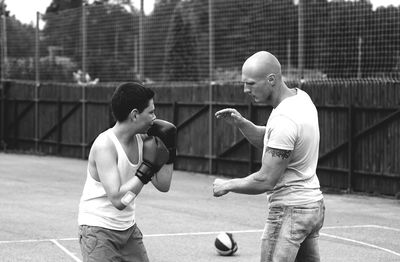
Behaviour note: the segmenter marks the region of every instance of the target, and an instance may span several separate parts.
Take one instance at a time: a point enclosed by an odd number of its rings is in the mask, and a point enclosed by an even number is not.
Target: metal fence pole
[[[136,34],[134,37],[133,45],[134,43],[134,73],[133,78],[135,81],[137,77],[139,72],[138,58],[139,54],[138,47],[138,38]]]
[[[288,39],[287,42],[287,75],[290,76],[291,76],[292,71],[291,66],[291,39]]]
[[[6,18],[5,13],[1,14],[1,27],[0,29],[1,33],[0,37],[1,47],[1,92],[1,114],[2,114],[0,118],[1,138],[1,145],[3,149],[4,151],[5,149],[5,131],[6,129],[5,124],[6,126],[5,117],[6,117],[5,110],[5,105],[6,101],[5,96],[5,88],[6,66],[7,47],[6,34]],[[1,4],[2,9],[4,12],[4,1],[2,1]]]
[[[39,40],[40,42],[39,35],[39,28],[40,14],[41,13],[37,12],[36,17],[36,21],[35,42],[35,83],[34,100],[35,104],[34,115],[34,130],[35,152],[38,152],[39,142],[39,93],[40,79],[40,75],[39,50],[40,50],[39,45]]]
[[[144,58],[143,60],[144,54],[144,43],[143,45],[144,39],[143,34],[143,29],[144,9],[144,0],[141,0],[140,3],[140,7],[139,26],[139,79],[142,81],[144,81]]]
[[[85,80],[82,86],[81,85],[82,91],[81,97],[82,111],[81,123],[82,127],[81,133],[82,131],[81,146],[81,157],[83,160],[86,156],[86,76],[87,72],[86,63],[87,41],[86,14],[86,3],[84,2],[82,6],[82,68],[83,76]]]
[[[300,75],[300,77],[303,77],[304,63],[304,1],[306,0],[299,0],[298,5],[298,68]]]
[[[0,24],[1,28],[0,27],[1,32],[0,36],[1,52],[1,81],[3,84],[4,78],[4,66],[5,68],[4,56],[5,38],[5,32],[4,28],[5,18],[5,14],[0,14],[1,18]],[[1,1],[0,9],[3,10],[4,10],[4,1]]]
[[[358,48],[358,65],[357,74],[357,78],[360,79],[362,78],[362,66],[361,68],[362,60],[362,43],[363,45],[362,37],[359,37]]]
[[[209,79],[209,99],[208,97],[209,103],[209,174],[212,175],[213,173],[213,134],[214,136],[213,127],[213,105],[212,107],[213,100],[214,68],[214,41],[213,18],[213,5],[212,7],[213,0],[209,0],[208,2],[209,6]]]
[[[4,61],[4,79],[8,78],[8,50],[7,33],[7,28],[6,17],[7,16],[3,15],[3,21],[4,19],[3,26],[3,37],[4,43],[3,41],[4,47],[3,46],[4,53],[3,57]]]
[[[82,70],[84,79],[87,72],[86,59],[87,40],[87,36],[86,17],[86,3],[84,2],[82,6]]]

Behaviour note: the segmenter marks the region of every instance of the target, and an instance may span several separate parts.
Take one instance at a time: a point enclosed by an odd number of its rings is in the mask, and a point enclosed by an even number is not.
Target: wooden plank
[[[383,193],[392,193],[400,182],[400,151],[397,145],[400,144],[400,122],[399,117],[400,91],[400,82],[350,79],[351,80],[322,80],[306,82],[303,87],[317,106],[321,132],[319,169],[317,174],[321,174],[321,185],[347,189],[349,183],[356,190],[369,190],[374,186],[380,186],[377,190]],[[208,84],[188,83],[177,85],[172,83],[167,86],[155,85],[157,112],[157,116],[164,117],[180,126],[178,137],[178,150],[177,167],[186,170],[207,172],[208,143],[204,143],[208,138],[208,117],[205,113],[208,109]],[[72,84],[42,83],[39,92],[39,134],[47,138],[42,140],[40,152],[54,154],[59,151],[60,155],[79,157],[81,153],[80,132],[81,112],[77,107],[67,120],[62,112],[71,112],[81,99],[81,88]],[[259,168],[260,164],[261,152],[250,147],[238,129],[223,122],[214,120],[213,151],[217,157],[213,158],[218,173],[234,176],[242,176],[251,169]],[[99,132],[111,126],[114,122],[109,107],[109,100],[116,86],[109,84],[87,89],[87,123],[86,140],[90,143],[84,147],[88,149]],[[247,109],[251,99],[243,94],[243,86],[239,84],[218,84],[213,88],[214,94],[213,109],[218,110],[227,107],[233,107],[256,124],[265,125],[272,108],[260,104],[254,104],[251,111]],[[34,101],[34,83],[12,83],[3,104],[14,100],[24,106]],[[27,112],[17,131],[15,139],[19,142],[13,149],[26,149],[33,145],[33,128],[27,128],[32,119],[31,114]],[[354,138],[357,142],[352,147],[354,154],[353,160],[346,147],[350,138],[347,109],[351,105],[353,112]],[[5,124],[10,125],[16,118],[12,106],[7,112],[3,112]],[[347,180],[349,169],[353,169],[354,178],[351,183]],[[391,178],[393,186],[387,182],[378,183],[380,175],[384,181]],[[59,123],[62,119],[62,129],[58,129],[53,123]],[[349,88],[353,88],[353,101],[349,95]],[[16,110],[18,115],[23,107],[19,106]],[[57,109],[57,97],[61,98]],[[234,141],[244,141],[236,145]]]

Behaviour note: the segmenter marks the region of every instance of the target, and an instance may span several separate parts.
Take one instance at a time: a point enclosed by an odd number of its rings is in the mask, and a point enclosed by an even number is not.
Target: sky
[[[26,24],[35,23],[36,19],[36,12],[44,13],[46,9],[50,4],[53,0],[4,0],[7,6],[7,8],[11,13],[11,15],[15,15],[18,20]],[[400,0],[370,0],[373,5],[374,9],[381,5],[386,6],[391,4],[396,6],[400,6]],[[144,0],[144,10],[146,14],[150,13],[152,11],[154,0]],[[133,0],[133,3],[138,9],[140,5],[140,0]]]

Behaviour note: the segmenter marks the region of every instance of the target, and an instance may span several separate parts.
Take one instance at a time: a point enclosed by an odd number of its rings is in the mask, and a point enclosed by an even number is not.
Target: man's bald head
[[[270,74],[274,74],[280,77],[281,75],[281,66],[278,60],[275,56],[268,52],[264,51],[259,51],[248,58],[243,65],[242,72],[251,77],[259,79],[266,77]]]

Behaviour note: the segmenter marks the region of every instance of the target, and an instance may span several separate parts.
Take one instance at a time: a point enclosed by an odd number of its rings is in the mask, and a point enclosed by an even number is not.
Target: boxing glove
[[[143,140],[143,160],[137,171],[135,175],[140,179],[143,184],[147,184],[151,180],[155,173],[159,171],[159,170],[167,161],[169,157],[169,153],[168,150],[160,138],[153,136],[149,136]]]
[[[167,164],[173,163],[175,159],[176,155],[176,144],[177,128],[171,123],[167,121],[158,119],[155,119],[152,126],[150,128],[147,132],[149,136],[155,136],[160,138],[168,149],[169,153],[169,158],[167,162]]]

